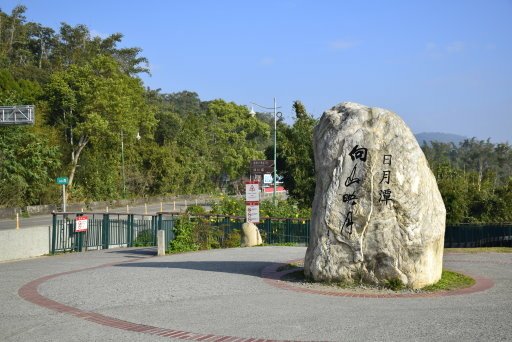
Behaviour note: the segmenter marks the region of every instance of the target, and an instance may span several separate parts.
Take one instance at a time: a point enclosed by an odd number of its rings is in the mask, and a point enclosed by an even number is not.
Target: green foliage
[[[405,286],[401,279],[399,278],[391,278],[393,279],[389,279],[385,280],[384,285],[384,287],[394,291],[399,291],[405,288]]]
[[[170,242],[170,249],[171,253],[177,253],[189,251],[202,250],[221,248],[226,248],[239,247],[241,242],[240,229],[234,229],[225,232],[223,225],[214,224],[207,218],[203,216],[194,216],[191,212],[197,211],[198,207],[192,206],[193,210],[180,218],[174,228],[175,239]]]
[[[235,216],[245,216],[245,203],[243,199],[226,196],[223,196],[220,201],[216,202],[212,205],[211,213],[216,214]]]
[[[199,246],[194,239],[194,231],[197,226],[195,222],[191,220],[188,215],[184,215],[179,219],[177,223],[173,229],[175,237],[170,243],[170,253],[178,253],[190,251],[195,251],[199,249]]]
[[[512,222],[512,163],[511,159],[504,160],[512,157],[512,148],[507,144],[500,144],[494,145],[488,142],[473,139],[462,142],[458,148],[452,144],[434,143],[422,146],[436,179],[447,210],[447,224],[468,223],[497,223]]]
[[[134,247],[141,247],[154,246],[155,242],[154,243],[153,232],[151,229],[147,229],[139,232],[136,238],[133,243]]]
[[[296,218],[309,219],[311,216],[311,209],[308,207],[300,207],[297,202],[293,199],[281,200],[276,199],[276,205],[274,205],[272,199],[268,199],[260,202],[260,217],[292,218]]]
[[[9,206],[17,206],[41,204],[42,200],[51,201],[53,196],[59,189],[53,184],[60,164],[60,155],[57,147],[51,145],[46,137],[34,132],[30,127],[7,127],[0,127],[0,205]]]
[[[241,234],[239,229],[233,229],[228,235],[226,239],[224,241],[223,248],[231,248],[240,247],[241,243]]]
[[[311,208],[303,208],[299,207],[296,201],[292,199],[284,200],[276,200],[276,206],[271,199],[267,199],[260,202],[260,217],[293,218],[298,218],[309,219],[311,216]],[[245,217],[245,202],[243,198],[236,199],[236,198],[224,196],[218,203],[213,204],[211,212],[214,214],[218,214]]]
[[[205,208],[201,206],[197,205],[190,205],[192,206],[188,206],[186,212],[189,214],[205,214],[206,212]]]

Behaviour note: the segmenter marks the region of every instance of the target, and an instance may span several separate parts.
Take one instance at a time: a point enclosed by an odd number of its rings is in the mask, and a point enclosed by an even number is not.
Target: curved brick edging
[[[285,275],[298,270],[299,269],[294,269],[278,272],[279,268],[293,262],[301,261],[304,259],[294,259],[285,264],[273,264],[264,268],[261,274],[267,284],[282,289],[303,293],[342,297],[367,298],[424,298],[448,296],[463,295],[484,291],[493,287],[494,283],[491,279],[480,276],[472,276],[475,281],[474,285],[470,287],[451,291],[442,291],[429,293],[425,292],[421,293],[406,293],[402,294],[396,293],[379,294],[373,293],[359,293],[347,291],[331,291],[327,290],[306,288],[293,285],[291,283],[279,280]]]
[[[131,322],[89,311],[83,310],[57,302],[42,295],[38,291],[38,287],[49,280],[62,276],[89,270],[104,268],[148,258],[137,258],[126,262],[110,263],[102,265],[64,272],[46,276],[36,279],[22,286],[18,291],[20,297],[34,304],[57,312],[67,314],[91,322],[105,326],[122,330],[183,340],[204,341],[211,342],[215,341],[220,342],[285,342],[278,340],[262,339],[210,334],[205,334],[165,328]],[[434,297],[467,294],[487,290],[495,284],[491,279],[475,276],[476,284],[472,287],[459,290],[433,293],[405,294],[368,294],[309,289],[294,286],[280,280],[284,275],[295,271],[295,269],[278,272],[279,267],[287,264],[277,263],[266,267],[261,271],[261,276],[266,283],[275,287],[296,292],[343,297],[368,298],[393,298]],[[303,259],[289,261],[291,262]]]
[[[18,291],[20,297],[34,304],[61,313],[71,315],[77,318],[105,326],[122,330],[183,340],[187,340],[213,342],[286,342],[281,340],[276,340],[240,337],[224,335],[220,335],[196,333],[179,330],[163,328],[159,327],[131,322],[89,311],[83,310],[54,301],[42,295],[38,291],[38,287],[42,284],[50,280],[62,276],[89,270],[104,268],[122,264],[122,263],[112,263],[49,275],[34,280],[22,286]],[[148,258],[137,258],[126,262],[132,262]]]

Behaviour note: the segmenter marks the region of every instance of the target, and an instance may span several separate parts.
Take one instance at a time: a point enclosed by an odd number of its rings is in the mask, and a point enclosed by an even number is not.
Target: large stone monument
[[[390,111],[347,102],[334,107],[324,113],[314,132],[314,141],[316,184],[310,241],[305,258],[305,274],[317,281],[360,281],[376,284],[384,284],[388,281],[400,279],[407,287],[420,288],[438,281],[441,277],[446,211],[434,177],[428,166],[427,161],[414,136],[400,117]]]

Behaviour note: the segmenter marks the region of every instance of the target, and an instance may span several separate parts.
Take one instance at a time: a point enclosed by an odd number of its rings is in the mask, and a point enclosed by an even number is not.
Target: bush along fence
[[[83,251],[95,249],[106,249],[114,247],[133,247],[156,246],[156,236],[158,230],[165,230],[167,252],[178,252],[203,249],[234,247],[240,246],[242,225],[245,221],[245,217],[221,215],[173,213],[172,212],[158,213],[154,215],[129,214],[125,213],[99,213],[73,212],[71,213],[53,213],[53,220],[50,235],[50,249],[52,254],[60,252],[75,251]],[[258,226],[264,242],[268,244],[302,245],[307,246],[309,239],[310,223],[309,219],[289,218],[264,218]],[[80,226],[79,217],[87,216],[87,230],[83,232],[78,232]]]
[[[53,222],[50,234],[50,249],[51,253],[97,249],[106,249],[114,247],[133,247],[156,246],[157,230],[165,230],[167,252],[179,252],[203,249],[223,248],[240,246],[242,225],[246,217],[221,215],[170,213],[159,213],[152,215],[117,213],[81,213],[53,213]],[[447,225],[445,236],[445,247],[491,247],[512,246],[512,224],[476,225],[477,224]],[[258,225],[264,243],[271,245],[296,245],[307,246],[309,242],[310,220],[297,218],[264,218]],[[77,232],[80,224],[76,217],[87,216],[87,231]]]

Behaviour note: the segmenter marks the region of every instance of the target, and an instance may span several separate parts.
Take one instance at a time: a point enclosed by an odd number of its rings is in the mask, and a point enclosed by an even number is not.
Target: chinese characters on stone
[[[383,165],[389,165],[388,169],[387,169],[382,171],[382,176],[380,181],[379,184],[390,184],[391,178],[391,170],[388,170],[391,166],[392,160],[392,155],[384,155],[383,160]],[[379,201],[382,202],[387,205],[389,200],[390,202],[392,199],[392,190],[388,188],[387,189],[383,189],[379,191],[379,195],[380,195]]]
[[[349,154],[351,160],[356,162],[350,174],[345,181],[345,187],[350,187],[354,184],[360,184],[362,179],[357,176],[357,168],[361,163],[365,163],[367,159],[368,155],[368,149],[363,147],[359,147],[359,145],[355,145]],[[343,224],[341,228],[341,233],[345,232],[350,235],[352,234],[352,229],[354,223],[352,217],[353,216],[352,207],[350,208],[344,220]],[[354,206],[357,198],[354,190],[350,193],[345,193],[342,198],[343,202],[351,206]],[[358,165],[358,161],[360,161]]]

